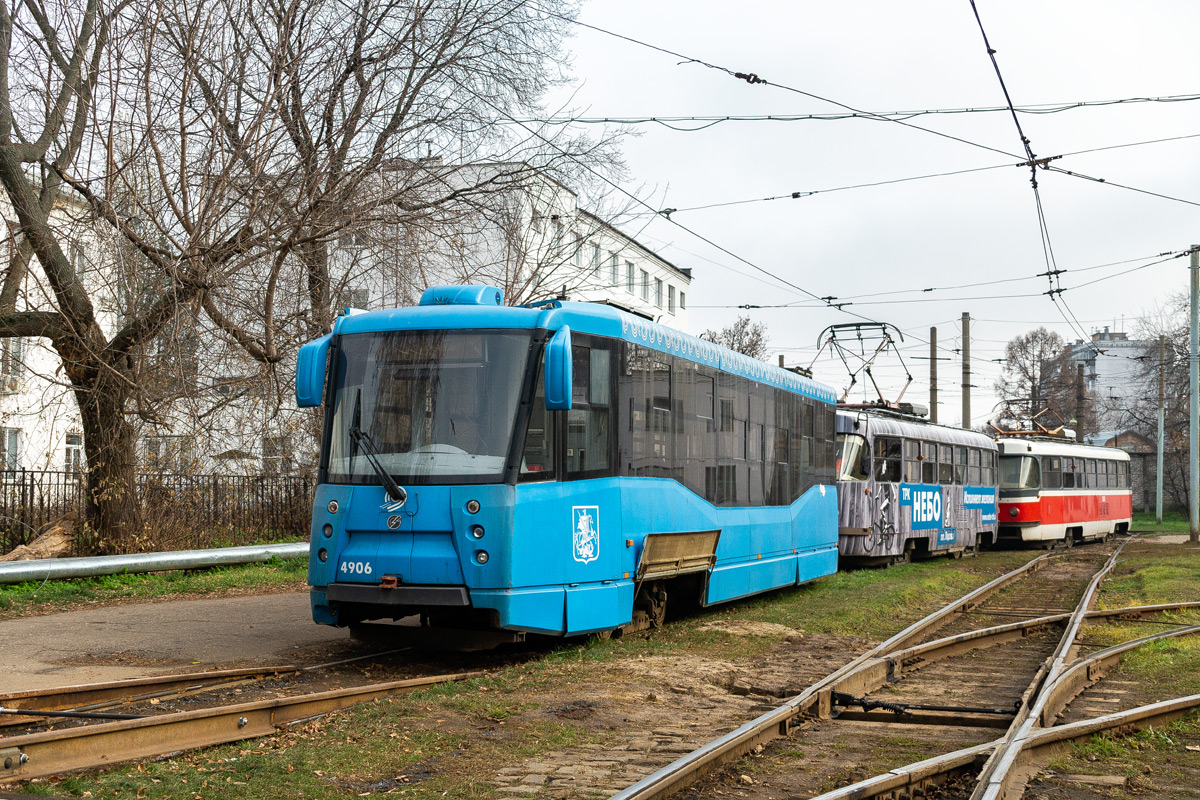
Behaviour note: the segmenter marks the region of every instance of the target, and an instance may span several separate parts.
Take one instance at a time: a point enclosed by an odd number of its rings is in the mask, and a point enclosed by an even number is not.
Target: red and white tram
[[[1108,538],[1111,534],[1128,532],[1132,515],[1129,454],[1119,449],[1082,445],[1059,440],[1013,438],[999,441],[999,482],[998,535],[1001,540],[1048,543],[1062,540],[1068,547],[1079,541]]]

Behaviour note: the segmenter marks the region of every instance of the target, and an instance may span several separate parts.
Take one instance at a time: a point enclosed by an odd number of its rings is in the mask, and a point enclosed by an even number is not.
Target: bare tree
[[[525,1],[421,0],[413,4],[387,0],[18,0],[0,9],[0,185],[18,223],[12,257],[0,291],[0,337],[45,337],[57,352],[80,408],[87,450],[90,524],[118,549],[142,527],[135,483],[135,417],[161,421],[163,403],[187,392],[187,384],[145,380],[149,365],[195,371],[155,344],[165,336],[187,348],[186,329],[192,325],[206,354],[213,335],[240,350],[278,390],[288,376],[277,372],[299,342],[330,330],[338,269],[329,256],[336,241],[377,225],[438,227],[545,172],[568,169],[579,157],[601,162],[612,154],[604,143],[565,139],[505,124],[535,108],[562,60],[562,32],[574,9],[556,4],[552,15]],[[104,262],[89,281],[77,273],[68,254],[79,238],[100,244]],[[497,166],[489,170],[465,169],[485,156]]]
[[[1076,416],[1075,387],[1075,376],[1070,367],[1069,350],[1061,336],[1040,326],[1009,341],[1005,349],[1005,359],[1002,373],[996,384],[996,390],[1004,402],[1014,411],[1032,415],[1048,408],[1065,421]]]
[[[766,357],[768,344],[765,326],[761,323],[752,323],[749,316],[740,316],[734,323],[718,331],[712,330],[706,330],[702,338],[762,361]]]

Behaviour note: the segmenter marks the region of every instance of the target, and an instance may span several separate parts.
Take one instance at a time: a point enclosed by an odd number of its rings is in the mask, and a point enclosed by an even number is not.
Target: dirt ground
[[[315,624],[311,618],[307,591],[268,595],[200,599],[112,606],[0,621],[0,691],[10,692],[230,666],[288,664],[310,650],[348,639],[347,631]]]

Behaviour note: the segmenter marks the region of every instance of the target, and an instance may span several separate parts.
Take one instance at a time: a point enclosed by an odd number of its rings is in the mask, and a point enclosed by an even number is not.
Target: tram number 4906
[[[370,562],[352,561],[345,561],[341,563],[340,572],[344,574],[363,574],[368,575],[372,574],[372,566]]]

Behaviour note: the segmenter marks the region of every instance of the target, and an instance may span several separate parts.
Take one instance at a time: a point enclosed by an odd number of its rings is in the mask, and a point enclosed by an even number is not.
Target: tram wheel
[[[1064,534],[1063,544],[1064,548],[1072,548],[1074,545],[1074,536],[1072,532],[1068,531]]]

